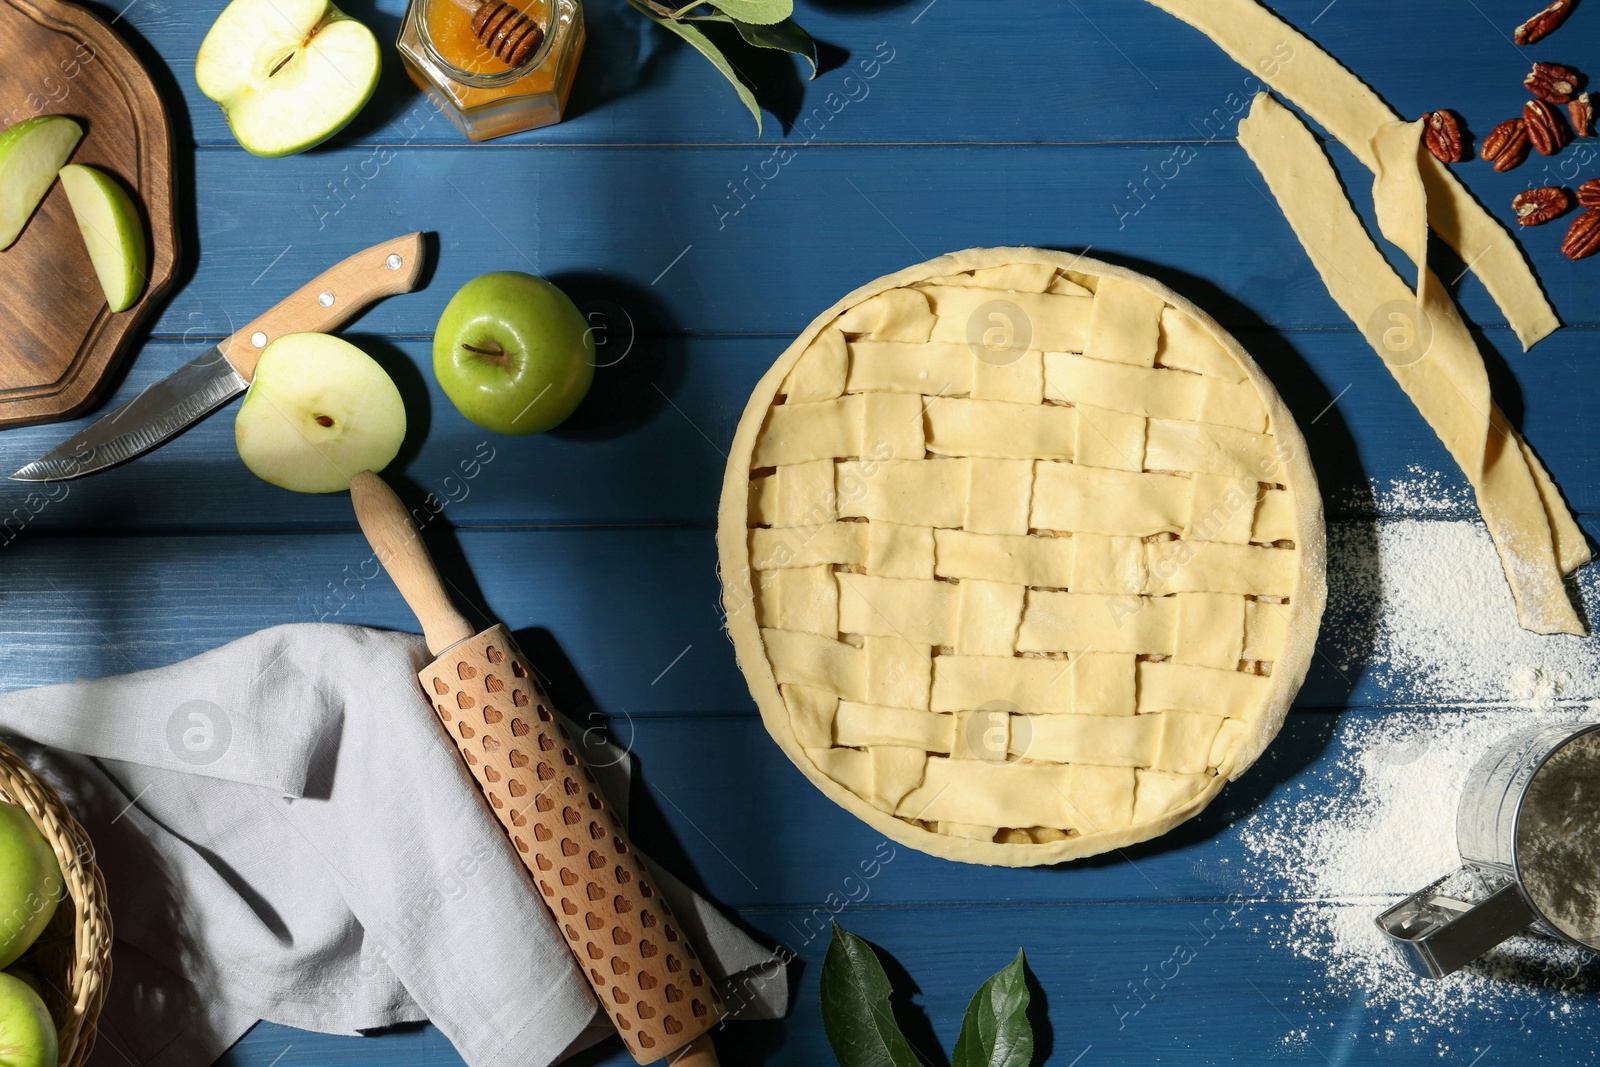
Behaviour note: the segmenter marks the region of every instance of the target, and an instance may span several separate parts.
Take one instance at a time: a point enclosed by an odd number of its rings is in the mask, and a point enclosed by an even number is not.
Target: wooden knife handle
[[[332,332],[379,298],[412,291],[420,278],[424,255],[424,240],[421,232],[403,235],[358,252],[320,274],[218,344],[230,364],[247,381],[251,380],[262,348],[282,334],[301,332]]]
[[[364,471],[352,476],[350,488],[352,503],[359,523],[378,558],[423,626],[425,639],[431,652],[437,656],[452,646],[473,636],[474,627],[454,606],[420,536],[419,530],[404,505],[389,486],[374,472]]]
[[[716,1055],[706,1032],[722,1020],[724,1007],[698,956],[628,840],[626,832],[561,723],[510,633],[499,625],[456,645],[418,674],[424,691],[514,846],[627,1047],[638,1063],[662,1060],[685,1067],[716,1067]]]

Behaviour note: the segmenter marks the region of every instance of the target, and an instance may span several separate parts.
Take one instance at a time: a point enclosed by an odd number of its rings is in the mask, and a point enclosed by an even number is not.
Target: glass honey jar
[[[410,77],[472,142],[481,141],[561,122],[585,39],[581,0],[410,0],[397,43]]]

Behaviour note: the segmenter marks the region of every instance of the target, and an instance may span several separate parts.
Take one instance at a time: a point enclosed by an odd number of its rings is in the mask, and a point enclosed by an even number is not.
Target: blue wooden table
[[[1384,1007],[1327,987],[1318,967],[1283,950],[1272,934],[1302,902],[1270,884],[1244,895],[1214,872],[1247,861],[1239,829],[1260,806],[1298,790],[1333,790],[1334,719],[1386,712],[1408,698],[1319,661],[1271,753],[1194,824],[1123,857],[1053,870],[1002,871],[951,865],[900,847],[861,893],[847,881],[881,844],[865,827],[821,799],[766,738],[719,625],[712,524],[727,443],[751,386],[796,330],[848,289],[904,265],[963,246],[1025,244],[1080,250],[1157,276],[1233,329],[1277,383],[1307,434],[1333,523],[1371,523],[1376,506],[1368,489],[1421,467],[1463,485],[1446,454],[1327,295],[1233,136],[1256,83],[1193,30],[1133,0],[801,0],[800,20],[828,45],[829,70],[811,85],[780,78],[764,138],[708,65],[613,0],[589,0],[590,45],[564,125],[472,147],[410,87],[392,50],[373,103],[330,145],[284,160],[249,157],[193,82],[192,59],[220,1],[131,0],[117,23],[154,69],[177,130],[184,278],[114,390],[124,400],[337,258],[405,230],[435,233],[436,264],[424,291],[378,304],[347,331],[389,366],[407,397],[415,429],[395,473],[403,494],[449,499],[435,543],[454,579],[563,666],[568,707],[605,714],[641,760],[643,842],[761,935],[798,951],[796,1004],[787,1022],[733,1027],[723,1062],[811,1067],[831,1062],[817,1016],[817,975],[832,901],[854,895],[840,921],[898,959],[933,1063],[950,1047],[971,989],[1025,945],[1051,1022],[1041,1041],[1051,1063],[1576,1063],[1590,1058],[1597,1013],[1581,1000],[1579,1024],[1552,1031],[1484,1010],[1447,1040],[1383,1041]],[[16,483],[0,483],[6,546],[0,554],[0,688],[164,665],[270,624],[319,619],[414,629],[392,585],[348,580],[367,554],[345,498],[290,495],[255,479],[237,461],[227,412],[153,453],[33,509]],[[554,279],[607,325],[594,397],[566,428],[533,439],[494,438],[463,420],[431,381],[430,330],[457,285],[489,269],[526,269]],[[1404,115],[1449,105],[1479,134],[1518,108],[1528,56],[1505,36],[1538,0],[1279,0],[1275,8],[1358,72]],[[1558,254],[1562,224],[1522,236],[1567,328],[1524,355],[1474,277],[1459,283],[1462,306],[1482,331],[1504,407],[1521,423],[1592,534],[1600,501],[1592,433],[1600,262],[1571,265]],[[223,1060],[230,1066],[459,1063],[445,1038],[427,1026],[371,1038],[331,1038],[262,1024]],[[1594,141],[1502,176],[1480,163],[1458,171],[1497,212],[1525,185],[1600,177]],[[1159,997],[1125,1020],[1128,989],[1207,922],[1222,927]],[[1543,57],[1600,65],[1600,5],[1582,5]],[[76,428],[50,425],[0,433],[0,466],[9,471]],[[392,41],[402,0],[351,0],[342,6]],[[1370,177],[1337,145],[1331,153],[1364,212]],[[588,1063],[630,1062],[612,1045]]]

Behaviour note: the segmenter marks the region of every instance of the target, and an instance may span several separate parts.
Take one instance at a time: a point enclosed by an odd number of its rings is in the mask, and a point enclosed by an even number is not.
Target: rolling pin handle
[[[427,645],[435,657],[454,645],[473,636],[476,630],[452,603],[411,516],[393,490],[375,473],[366,470],[353,476],[350,485],[352,503],[360,526],[373,548],[378,559],[422,624]]]
[[[719,1062],[709,1033],[705,1033],[668,1056],[664,1062],[672,1067],[719,1067]]]

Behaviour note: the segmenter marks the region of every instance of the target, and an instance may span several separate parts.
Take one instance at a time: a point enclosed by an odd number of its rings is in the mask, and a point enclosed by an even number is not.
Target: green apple
[[[130,195],[118,181],[101,170],[80,164],[69,164],[61,168],[59,175],[98,278],[112,312],[120,312],[132,306],[144,289],[147,278],[148,256],[142,219]]]
[[[379,46],[371,30],[324,0],[231,0],[204,38],[194,63],[198,88],[221,107],[239,144],[254,155],[274,157],[297,153],[319,144],[345,126],[366,103],[377,84],[381,64]]]
[[[58,172],[72,154],[83,135],[81,125],[69,118],[46,114],[21,121],[0,132],[0,251],[10,247],[47,193]]]
[[[3,973],[17,979],[25,984],[43,1000],[45,996],[45,989],[42,981],[37,971],[31,964],[29,959],[25,958],[4,969]]]
[[[60,868],[52,848],[26,811],[17,805],[0,802],[0,967],[8,966],[25,952],[49,923],[63,894],[64,884]]]
[[[0,1067],[56,1067],[59,1055],[57,1029],[40,995],[24,981],[8,973],[0,973]]]
[[[528,434],[546,431],[566,419],[583,399],[593,381],[595,344],[583,314],[561,290],[543,279],[522,272],[502,271],[481,275],[462,286],[448,302],[435,329],[432,366],[437,380],[454,405],[471,421],[491,431],[508,434]]]
[[[348,489],[351,476],[362,471],[381,471],[398,454],[407,426],[405,407],[397,387],[379,364],[359,348],[335,336],[315,333],[286,334],[269,343],[261,354],[248,392],[235,420],[236,449],[247,468],[265,481],[296,492],[325,493]]]

